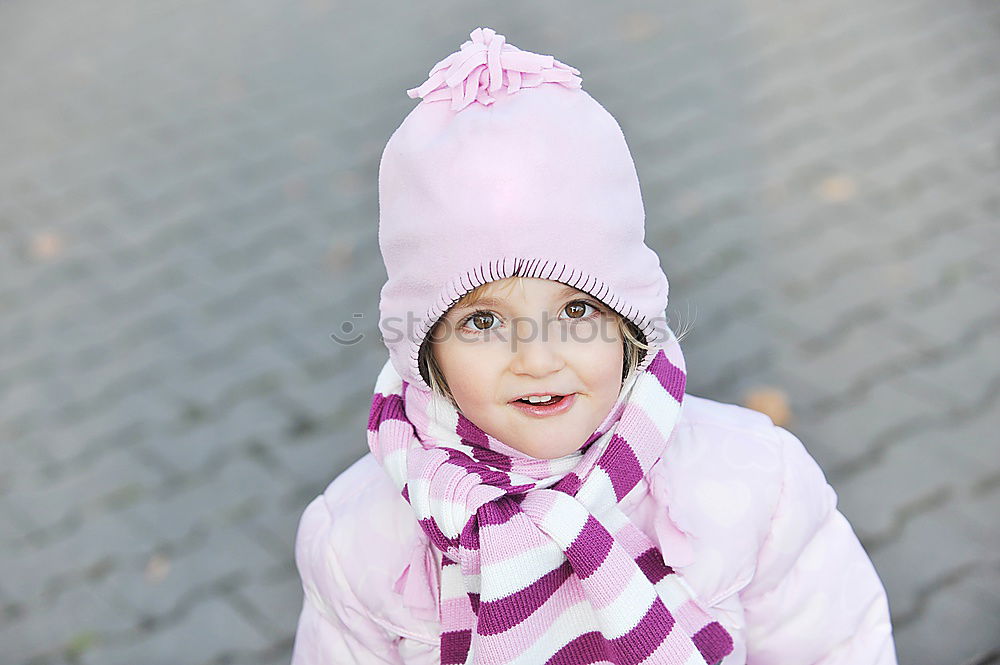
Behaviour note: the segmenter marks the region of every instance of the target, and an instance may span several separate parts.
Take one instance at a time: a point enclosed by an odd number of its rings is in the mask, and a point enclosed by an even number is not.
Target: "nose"
[[[558,371],[566,365],[559,343],[541,330],[537,321],[533,325],[526,325],[522,328],[518,328],[511,340],[511,371],[516,374],[524,374],[536,377],[542,377]]]

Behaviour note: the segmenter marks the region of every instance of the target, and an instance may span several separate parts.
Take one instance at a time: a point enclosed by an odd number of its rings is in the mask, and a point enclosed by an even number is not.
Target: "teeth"
[[[526,399],[533,404],[546,403],[556,398],[550,395],[548,396],[530,396]]]

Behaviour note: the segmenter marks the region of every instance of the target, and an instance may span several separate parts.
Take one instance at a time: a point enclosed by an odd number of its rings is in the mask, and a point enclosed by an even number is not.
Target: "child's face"
[[[535,278],[510,278],[487,284],[483,289],[487,298],[467,307],[453,306],[433,331],[431,351],[462,413],[482,430],[511,447],[535,458],[550,459],[564,456],[578,450],[602,422],[616,402],[622,385],[623,346],[615,312],[584,292],[555,281]],[[572,395],[572,403],[558,413],[534,415],[514,405],[514,400],[526,394]]]

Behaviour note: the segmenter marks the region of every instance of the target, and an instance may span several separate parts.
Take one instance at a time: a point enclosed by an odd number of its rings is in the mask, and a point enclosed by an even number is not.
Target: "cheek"
[[[624,351],[621,339],[616,336],[612,335],[594,341],[587,345],[587,353],[596,372],[604,376],[621,375],[624,361]]]
[[[451,339],[434,346],[435,359],[457,401],[469,404],[484,401],[494,382],[490,379],[498,373],[496,353],[492,353],[490,345],[473,342],[464,342]]]
[[[622,376],[624,369],[624,352],[620,343],[616,343],[609,349],[603,357],[602,367],[603,379],[604,384],[609,387],[609,391],[617,393],[621,386]]]
[[[454,375],[457,379],[464,373],[472,370],[482,356],[481,345],[459,340],[454,336],[435,345],[437,362],[439,366],[446,375]]]

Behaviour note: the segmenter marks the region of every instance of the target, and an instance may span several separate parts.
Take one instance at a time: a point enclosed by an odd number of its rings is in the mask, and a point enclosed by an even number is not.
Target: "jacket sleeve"
[[[350,587],[338,560],[332,530],[333,518],[321,494],[308,505],[300,520],[296,538],[295,557],[304,593],[303,605],[299,618],[293,646],[291,665],[402,665],[404,661],[399,657],[396,637],[372,619]]]
[[[799,439],[783,428],[774,426],[782,450],[782,488],[768,533],[758,554],[757,567],[752,581],[740,592],[746,619],[747,665],[897,665],[887,599],[881,580],[847,519],[836,509],[837,495]]]

